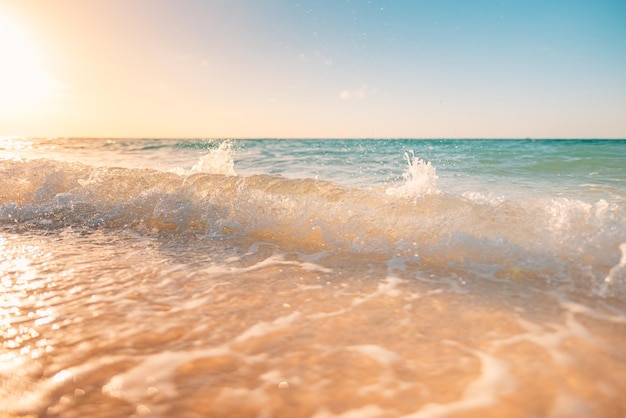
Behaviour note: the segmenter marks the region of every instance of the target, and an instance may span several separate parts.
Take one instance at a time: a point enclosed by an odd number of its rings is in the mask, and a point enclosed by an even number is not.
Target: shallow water
[[[65,140],[16,140],[0,162],[0,321],[3,343],[0,353],[0,413],[9,416],[74,417],[144,416],[355,417],[620,417],[626,414],[623,394],[626,390],[626,237],[623,172],[614,161],[625,143],[609,142],[610,152],[574,142],[564,148],[550,143],[533,157],[518,151],[524,144],[451,142],[397,141],[383,145],[369,141],[336,143],[272,141],[229,142],[163,140],[94,142]],[[555,171],[554,160],[583,159],[595,154],[594,161]],[[402,154],[411,148],[432,147],[430,163]],[[516,145],[518,157],[507,170],[500,159],[514,159]],[[382,150],[377,164],[372,149],[377,145]],[[168,164],[156,163],[170,153]]]

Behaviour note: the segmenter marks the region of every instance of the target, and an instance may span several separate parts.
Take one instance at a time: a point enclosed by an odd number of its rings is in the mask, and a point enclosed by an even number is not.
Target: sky
[[[313,0],[0,0],[0,136],[78,137],[243,138],[626,138],[626,0],[472,0]]]

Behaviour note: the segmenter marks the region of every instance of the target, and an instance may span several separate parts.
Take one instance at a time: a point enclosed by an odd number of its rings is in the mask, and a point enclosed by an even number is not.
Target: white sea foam
[[[396,277],[387,277],[379,283],[376,291],[367,294],[363,296],[359,296],[352,299],[350,306],[330,312],[325,312],[313,314],[308,316],[308,319],[316,320],[343,314],[365,303],[378,297],[385,296],[394,298],[399,296],[402,294],[402,290],[398,289],[397,286],[406,281]]]
[[[462,396],[459,400],[445,404],[437,403],[431,403],[424,406],[418,411],[412,414],[406,415],[402,418],[435,418],[447,416],[456,413],[468,411],[475,409],[488,407],[497,403],[501,396],[511,392],[514,388],[515,384],[506,364],[492,355],[486,353],[481,351],[473,350],[471,352],[481,360],[481,374],[464,389]]]
[[[611,287],[617,287],[626,283],[626,242],[620,244],[619,248],[621,252],[621,257],[619,262],[611,268],[600,287],[599,292],[600,295],[605,296],[610,293]]]
[[[179,167],[169,170],[179,175],[188,175],[201,173],[208,174],[213,174],[231,176],[235,176],[236,174],[234,167],[234,159],[235,153],[232,141],[221,141],[218,147],[211,150],[207,153],[201,156],[197,162],[189,169]]]
[[[593,418],[598,416],[597,415],[592,405],[569,392],[564,390],[563,390],[558,393],[556,398],[551,406],[550,410],[546,416],[546,418],[581,417]]]
[[[438,178],[435,167],[430,162],[426,162],[415,155],[413,151],[405,152],[404,157],[407,163],[407,170],[404,174],[405,183],[401,185],[388,187],[386,191],[388,194],[403,197],[417,197],[429,194],[436,194],[441,192],[436,185],[436,181]]]
[[[508,338],[495,341],[492,343],[494,348],[516,344],[526,340],[542,348],[551,356],[555,363],[562,365],[568,365],[571,361],[571,357],[567,350],[566,341],[571,338],[577,338],[585,341],[589,344],[594,344],[595,342],[590,332],[576,318],[571,311],[567,313],[565,322],[561,324],[540,325],[524,319],[518,319],[519,326],[527,331]]]
[[[316,412],[311,418],[376,418],[385,415],[385,411],[377,405],[367,405],[360,408],[354,408],[339,414],[332,413],[326,409],[322,409]]]
[[[568,300],[564,299],[558,295],[556,295],[559,300],[560,298],[560,305],[572,313],[581,314],[604,321],[620,324],[626,324],[626,314],[617,312],[611,314],[603,313],[584,305]]]
[[[144,405],[154,412],[162,412],[168,408],[168,404],[163,404],[162,400],[169,400],[178,396],[178,391],[174,382],[174,377],[178,368],[185,364],[200,358],[205,358],[234,355],[228,347],[222,346],[204,350],[175,352],[171,351],[164,351],[148,356],[138,364],[122,373],[113,376],[102,388],[102,392],[110,396],[130,402],[136,405]]]
[[[252,338],[257,338],[288,327],[301,318],[301,314],[297,311],[286,316],[280,317],[271,322],[260,322],[253,325],[238,336],[234,341],[240,343]]]
[[[204,268],[204,271],[213,275],[231,274],[239,274],[246,273],[262,269],[271,266],[296,266],[308,271],[317,271],[327,273],[333,272],[331,271],[333,270],[311,262],[303,262],[291,260],[285,260],[284,256],[280,254],[274,254],[256,263],[246,267],[241,267],[230,265],[221,264],[208,266]]]
[[[354,351],[359,352],[368,356],[376,360],[385,365],[390,365],[399,361],[400,357],[395,353],[378,345],[368,344],[362,345],[356,345],[345,347],[348,349]]]

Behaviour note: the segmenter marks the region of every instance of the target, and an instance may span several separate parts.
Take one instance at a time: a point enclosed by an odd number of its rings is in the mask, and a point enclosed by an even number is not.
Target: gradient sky
[[[626,0],[529,0],[507,1],[472,0],[393,1],[321,0],[202,0],[192,1],[138,0],[0,0],[0,135],[110,137],[434,137],[626,138]]]

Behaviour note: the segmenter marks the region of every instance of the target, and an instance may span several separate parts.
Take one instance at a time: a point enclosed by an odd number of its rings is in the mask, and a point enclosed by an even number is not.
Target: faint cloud
[[[349,100],[353,99],[360,100],[364,99],[367,95],[368,91],[368,89],[367,85],[363,85],[361,88],[353,90],[342,90],[339,94],[340,99],[345,100]]]

